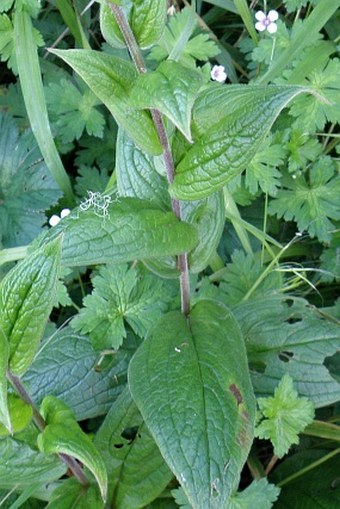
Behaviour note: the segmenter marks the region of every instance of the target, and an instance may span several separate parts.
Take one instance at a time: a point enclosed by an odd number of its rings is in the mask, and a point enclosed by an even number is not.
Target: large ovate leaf
[[[186,67],[174,61],[165,61],[153,72],[148,73],[139,76],[131,93],[131,104],[137,108],[150,109],[157,109],[167,116],[189,141],[192,141],[191,134],[191,113],[194,102],[198,94],[199,90],[204,82],[203,75],[197,71]]]
[[[245,349],[242,336],[235,320],[226,307],[216,301],[201,301],[192,309],[189,323],[180,312],[171,312],[160,319],[132,359],[129,370],[129,382],[132,395],[165,459],[181,484],[191,504],[197,509],[219,509],[226,506],[232,491],[236,489],[240,473],[249,451],[252,439],[255,414],[255,403],[248,373]]]
[[[133,260],[157,256],[173,255],[189,251],[197,244],[197,235],[194,227],[184,222],[180,222],[172,212],[164,212],[149,202],[132,198],[121,198],[117,203],[113,202],[105,209],[106,215],[102,215],[102,211],[97,212],[95,203],[86,210],[77,209],[46,234],[39,239],[41,244],[63,232],[62,264],[69,266],[78,266],[102,263],[133,261]]]
[[[81,461],[93,474],[99,486],[100,492],[104,501],[106,500],[107,492],[107,474],[105,465],[101,456],[89,436],[84,433],[76,421],[73,413],[64,403],[53,396],[47,396],[43,401],[41,407],[41,413],[46,423],[46,426],[38,438],[38,445],[41,451],[46,454],[57,453],[67,454],[72,456]]]
[[[85,487],[79,483],[76,479],[72,478],[64,481],[55,489],[51,495],[51,498],[47,506],[48,509],[64,509],[68,508],[77,509],[103,509],[103,502],[98,487],[95,485],[90,485]]]
[[[293,98],[308,89],[294,86],[284,86],[232,85],[227,87],[207,88],[199,97],[193,113],[196,118],[194,125],[197,132],[194,145],[184,156],[177,167],[174,182],[170,187],[170,191],[175,198],[186,200],[193,200],[205,197],[219,189],[242,172],[254,156],[281,110],[286,107]],[[220,105],[216,116],[216,104]],[[212,105],[214,100],[214,109]]]
[[[14,374],[21,375],[28,369],[35,355],[48,318],[54,303],[61,253],[61,237],[60,236],[33,253],[9,272],[2,281],[0,287],[0,327],[9,344],[9,367]]]
[[[105,105],[110,111],[119,125],[123,127],[136,144],[145,151],[155,155],[160,154],[162,150],[158,136],[150,115],[147,112],[131,108],[128,101],[129,93],[137,77],[137,72],[132,63],[114,56],[91,50],[52,50],[50,51],[61,58],[76,71],[94,93]]]
[[[97,352],[93,350],[89,338],[76,334],[69,326],[45,339],[32,364],[24,376],[23,380],[33,399],[39,405],[46,394],[52,394],[61,398],[75,413],[77,420],[84,420],[105,414],[110,408],[113,402],[120,393],[126,381],[128,364],[137,347],[137,341],[129,334],[122,347],[117,351],[101,359]]]
[[[172,478],[172,474],[165,463],[155,442],[151,436],[136,406],[131,397],[129,390],[125,390],[113,405],[96,435],[95,444],[102,455],[106,464],[109,478],[109,497],[113,506],[117,509],[136,509],[141,508],[158,496]]]
[[[66,473],[67,467],[55,456],[48,456],[41,453],[27,443],[21,440],[16,440],[10,437],[0,440],[0,489],[23,489],[34,484],[39,484],[48,483],[56,480]]]
[[[156,170],[154,158],[143,151],[136,146],[123,129],[119,129],[117,138],[116,153],[116,164],[117,186],[119,195],[124,196],[137,197],[143,199],[152,201],[160,207],[166,210],[170,210],[171,205],[166,178],[160,175]]]
[[[314,308],[309,305],[306,300],[299,298],[274,294],[238,304],[233,311],[241,326],[246,342],[254,389],[257,394],[266,396],[273,394],[275,388],[285,373],[289,373],[300,396],[304,396],[310,399],[317,408],[340,400],[340,384],[331,374],[325,365],[325,360],[335,354],[339,350],[340,334],[340,327],[332,321],[327,319]]]

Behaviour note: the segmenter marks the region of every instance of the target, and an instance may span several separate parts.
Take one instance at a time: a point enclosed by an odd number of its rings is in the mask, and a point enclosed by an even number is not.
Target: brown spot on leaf
[[[231,392],[234,396],[236,400],[238,407],[243,401],[243,399],[240,391],[236,385],[235,384],[231,384],[229,387],[229,388]]]

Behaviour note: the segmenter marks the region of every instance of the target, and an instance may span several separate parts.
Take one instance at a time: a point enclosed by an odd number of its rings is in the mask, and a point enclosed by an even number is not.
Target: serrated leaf
[[[160,64],[156,70],[139,76],[131,92],[130,100],[132,105],[137,108],[148,109],[157,109],[167,116],[191,143],[192,142],[190,125],[191,123],[191,113],[193,105],[198,93],[204,82],[202,74],[195,70],[189,69],[174,61],[167,61]]]
[[[173,255],[189,251],[197,244],[197,235],[194,227],[184,222],[180,222],[172,212],[164,212],[149,202],[132,198],[120,198],[117,203],[112,202],[109,207],[106,216],[98,215],[92,206],[87,210],[79,210],[74,212],[46,234],[40,238],[40,244],[54,238],[63,232],[62,264],[66,266],[78,266],[112,262],[117,263],[158,256]]]
[[[9,367],[14,374],[21,375],[28,369],[35,355],[49,315],[53,307],[61,253],[61,238],[59,237],[33,253],[7,273],[0,286],[0,326],[9,344]]]
[[[8,394],[8,409],[10,421],[10,429],[9,429],[0,423],[0,439],[10,434],[17,433],[21,431],[26,428],[30,422],[32,418],[32,407],[27,403],[26,403],[14,394]]]
[[[12,6],[14,2],[14,0],[2,0],[2,2],[0,8],[0,12],[4,12],[10,9]]]
[[[258,438],[270,439],[274,447],[274,454],[281,459],[288,451],[292,444],[299,444],[299,439],[298,434],[309,424],[313,421],[314,415],[314,408],[312,403],[306,398],[299,397],[297,392],[294,388],[292,379],[287,373],[281,380],[274,392],[274,396],[266,398],[258,398],[257,402],[259,407],[261,419],[260,423],[256,427],[255,433]]]
[[[101,359],[91,345],[89,338],[76,334],[70,327],[66,328],[53,334],[42,343],[41,347],[28,371],[24,375],[23,380],[35,402],[39,405],[46,394],[52,394],[63,399],[76,415],[77,420],[85,420],[105,414],[110,408],[113,402],[121,392],[127,377],[127,368],[130,360],[138,345],[130,333],[127,339],[119,350]]]
[[[324,364],[326,357],[330,357],[338,351],[340,335],[339,326],[321,315],[303,299],[290,296],[272,295],[268,297],[259,297],[249,302],[243,302],[232,309],[241,326],[246,342],[254,389],[257,395],[266,396],[273,393],[278,382],[287,372],[292,378],[299,394],[310,399],[317,408],[330,404],[340,399],[340,385],[330,373]]]
[[[0,489],[4,489],[8,490],[13,489],[23,489],[34,484],[50,483],[58,479],[66,473],[67,467],[57,457],[51,456],[47,456],[39,452],[32,446],[22,440],[18,441],[12,438],[0,439]]]
[[[47,509],[64,509],[68,508],[77,509],[103,509],[103,502],[97,486],[91,485],[85,487],[79,483],[76,479],[72,478],[63,481],[52,493],[50,500],[47,506]]]
[[[148,330],[168,308],[170,300],[174,297],[177,288],[147,272],[141,266],[129,268],[126,264],[109,264],[99,269],[99,273],[93,279],[94,290],[91,295],[86,296],[83,302],[84,306],[71,322],[73,328],[79,332],[89,335],[95,348],[100,349],[111,348],[118,349],[126,336],[125,323],[129,324],[133,331],[140,337],[145,337]]]
[[[113,405],[96,435],[95,444],[103,456],[106,464],[110,483],[109,489],[111,504],[118,509],[137,509],[143,507],[158,496],[172,478],[172,474],[166,465],[137,408],[131,397],[129,390],[125,389]]]
[[[40,233],[46,220],[44,211],[54,205],[61,196],[61,192],[42,159],[37,145],[30,131],[20,135],[12,117],[5,113],[0,113],[0,193],[2,197],[0,204],[0,241],[4,247],[10,247],[28,244]]]
[[[252,439],[254,419],[254,398],[249,378],[243,340],[236,322],[228,310],[222,304],[212,301],[201,301],[192,310],[190,316],[190,329],[184,316],[178,312],[171,312],[160,319],[141,346],[130,363],[129,382],[132,395],[163,456],[181,484],[191,504],[197,509],[219,509],[226,504],[232,492],[237,486],[240,472],[248,454]]]
[[[294,97],[308,90],[302,87],[286,86],[231,85],[226,87],[209,88],[201,94],[198,100],[196,116],[196,130],[198,135],[193,146],[186,154],[177,166],[175,179],[170,188],[171,194],[178,199],[191,200],[205,197],[219,189],[242,172],[256,153],[275,120],[283,108],[285,108]],[[219,106],[218,113],[211,116],[215,110],[212,101]],[[195,118],[195,106],[193,114]]]
[[[271,509],[279,496],[280,489],[274,485],[269,483],[266,478],[263,478],[258,480],[254,480],[248,487],[241,492],[237,492],[231,499],[230,509],[252,509],[256,507],[263,509]]]
[[[132,63],[114,56],[91,50],[49,50],[61,58],[76,71],[94,93],[105,105],[114,117],[118,124],[122,126],[137,145],[145,151],[154,155],[160,154],[162,150],[156,130],[148,112],[132,109],[128,100],[130,91],[137,77],[137,72]]]
[[[167,190],[168,186],[165,177],[163,177],[156,171],[154,158],[150,156],[136,146],[123,129],[119,129],[117,138],[116,155],[117,188],[120,196],[130,196],[152,201],[160,207],[166,210],[171,210],[170,198]]]
[[[286,176],[283,183],[285,187],[278,191],[277,197],[271,201],[268,210],[270,214],[276,214],[279,218],[282,217],[287,221],[294,219],[297,223],[300,232],[307,230],[311,237],[316,237],[321,241],[327,242],[331,240],[331,232],[335,229],[334,220],[340,220],[339,198],[340,188],[340,178],[337,174],[336,166],[332,159],[328,156],[322,156],[310,169],[308,174],[299,176]]]
[[[95,108],[99,103],[97,97],[86,87],[85,91],[77,87],[69,80],[63,79],[57,83],[50,83],[46,89],[46,98],[49,110],[52,114],[51,119],[56,128],[58,135],[63,143],[67,143],[72,141],[81,137],[85,129],[88,134],[102,139],[105,121],[103,114]]]
[[[53,396],[46,396],[42,402],[40,411],[47,425],[38,437],[38,445],[40,450],[46,454],[57,453],[61,453],[70,455],[81,461],[93,474],[99,486],[102,499],[106,502],[107,490],[107,474],[105,465],[101,456],[88,435],[82,431],[69,407]]]

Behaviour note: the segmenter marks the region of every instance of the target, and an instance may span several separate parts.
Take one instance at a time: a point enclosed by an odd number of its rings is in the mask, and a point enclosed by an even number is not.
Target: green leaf
[[[223,230],[225,222],[225,210],[223,192],[217,192],[205,199],[193,202],[187,202],[182,204],[182,212],[183,220],[191,224],[197,229],[199,241],[197,245],[189,254],[189,265],[191,273],[199,273],[207,267],[212,256],[215,252],[218,246]]]
[[[36,18],[38,15],[41,8],[41,0],[15,0],[15,6],[17,11],[19,12],[24,11],[34,18]]]
[[[197,244],[196,230],[190,225],[179,221],[172,212],[163,212],[149,202],[132,198],[122,198],[116,203],[112,202],[108,208],[107,215],[103,215],[102,210],[97,211],[92,204],[87,210],[77,210],[39,239],[40,245],[53,238],[63,232],[62,264],[66,266],[79,266],[113,262],[117,263],[158,256],[173,255],[189,251]],[[97,197],[98,205],[102,206],[103,196]],[[88,201],[83,202],[83,208],[87,207]]]
[[[57,133],[63,143],[67,143],[80,138],[85,130],[90,135],[102,138],[104,129],[105,120],[103,114],[94,107],[100,103],[96,96],[84,85],[78,88],[69,80],[63,79],[58,83],[51,83],[46,89],[46,98],[49,110],[52,114],[51,119],[57,129]]]
[[[252,374],[252,380],[256,394],[266,396],[273,393],[279,381],[287,372],[292,378],[299,394],[311,400],[317,408],[336,402],[340,397],[340,385],[331,375],[325,365],[325,358],[330,357],[338,351],[340,334],[338,325],[327,319],[303,299],[290,296],[274,295],[266,297],[259,297],[249,302],[244,302],[236,306],[233,311],[240,325],[246,341],[248,356]]]
[[[191,200],[202,198],[219,189],[242,172],[253,158],[280,112],[297,95],[308,90],[299,87],[289,86],[271,86],[263,87],[255,85],[232,85],[225,87],[208,87],[200,96],[194,109],[194,119],[198,136],[193,147],[189,149],[177,167],[174,182],[170,187],[171,194],[178,199]],[[220,105],[216,116],[215,104]]]
[[[14,2],[14,0],[3,0],[1,5],[0,8],[0,12],[4,12],[10,9],[12,6]]]
[[[275,504],[275,509],[298,509],[316,507],[319,509],[338,509],[340,502],[340,488],[338,480],[338,473],[340,470],[340,460],[339,449],[330,451],[327,449],[311,449],[309,448],[290,456],[277,466],[271,477],[274,482],[282,484],[280,496],[278,500]],[[331,453],[335,454],[338,453],[335,457],[330,457]]]
[[[280,272],[273,270],[269,271],[264,278],[263,275],[267,268],[261,262],[260,258],[245,254],[244,251],[235,250],[231,256],[231,263],[227,263],[226,267],[221,275],[221,282],[219,286],[220,293],[220,297],[227,306],[234,306],[249,298],[252,300],[260,297],[272,295],[278,288],[282,287],[283,281]]]
[[[274,454],[281,459],[287,453],[292,444],[299,444],[299,439],[298,434],[309,424],[313,421],[314,415],[314,409],[313,405],[308,399],[299,397],[297,392],[293,386],[293,380],[287,373],[281,380],[274,392],[274,397],[260,398],[257,400],[260,413],[260,422],[256,427],[255,433],[258,438],[269,439],[272,443],[274,447]]]
[[[140,337],[145,337],[148,330],[168,309],[170,300],[174,297],[177,287],[145,271],[142,266],[128,268],[126,264],[119,265],[111,264],[100,268],[98,274],[93,279],[94,290],[91,295],[86,296],[83,301],[84,306],[71,322],[73,328],[79,332],[89,334],[95,349],[113,348],[118,349],[126,336],[125,321],[129,324],[133,331]]]
[[[119,129],[117,138],[116,155],[116,165],[117,185],[119,196],[129,196],[152,201],[164,210],[170,210],[171,205],[166,178],[157,173],[154,158],[137,147],[127,135],[123,129]]]
[[[76,415],[77,420],[83,420],[106,414],[126,383],[128,364],[137,347],[137,343],[130,333],[118,352],[113,352],[101,360],[97,352],[93,350],[89,338],[75,334],[69,326],[62,330],[54,333],[43,342],[31,366],[24,376],[23,380],[35,402],[39,405],[46,394],[52,394],[63,399]]]
[[[290,109],[290,113],[297,118],[293,125],[305,131],[323,130],[327,122],[336,123],[340,123],[340,87],[338,78],[340,71],[340,60],[336,58],[327,61],[327,63],[317,67],[313,66],[313,71],[309,74],[305,83],[311,90],[315,91],[315,95],[309,95],[305,97],[299,97]]]
[[[28,244],[40,233],[46,220],[44,211],[54,205],[61,196],[60,190],[42,159],[41,154],[30,131],[20,135],[13,119],[7,113],[0,113],[0,130],[1,134],[0,143],[0,245],[10,247]]]
[[[231,314],[222,304],[212,301],[201,301],[193,309],[190,315],[190,329],[184,316],[178,312],[171,312],[158,321],[131,361],[129,371],[129,382],[132,395],[163,456],[181,484],[191,504],[197,508],[211,509],[224,507],[232,492],[237,486],[241,469],[246,459],[252,440],[254,417],[254,399],[248,373],[245,350],[238,326]]]
[[[5,14],[0,15],[0,47],[1,61],[4,62],[8,61],[8,68],[14,68],[13,54],[14,50],[13,33],[13,26],[10,18]]]
[[[147,112],[133,109],[129,105],[129,94],[134,83],[137,77],[137,72],[132,63],[113,56],[96,51],[90,50],[52,50],[50,51],[61,58],[76,71],[94,93],[105,105],[114,117],[118,124],[124,128],[135,143],[145,151],[154,155],[160,154],[162,150],[156,130],[150,116]]]
[[[167,4],[164,0],[122,0],[121,4],[123,11],[136,39],[138,44],[141,49],[146,49],[153,45],[162,36],[165,24]],[[100,14],[100,24],[101,30],[106,41],[114,47],[120,48],[125,46],[125,42],[114,16],[107,2],[102,0]]]
[[[14,29],[16,57],[21,87],[29,120],[35,137],[47,166],[61,189],[65,194],[66,198],[72,203],[73,199],[73,194],[69,178],[65,171],[55,145],[51,131],[47,112],[41,75],[36,43],[31,19],[28,12],[16,10],[14,14]]]
[[[7,387],[7,380],[6,376],[8,364],[9,354],[9,347],[7,339],[1,327],[0,328],[0,426],[3,424],[7,429],[10,433],[12,429],[8,406]]]
[[[271,509],[274,503],[277,499],[280,492],[280,489],[272,484],[268,483],[267,478],[262,478],[262,479],[253,481],[248,487],[241,492],[238,492],[231,497],[230,509],[252,509],[256,507],[263,509]]]
[[[157,497],[171,480],[172,474],[166,465],[138,410],[131,397],[129,390],[125,390],[115,402],[96,435],[95,444],[103,456],[106,464],[110,483],[109,489],[111,504],[117,509],[137,509],[143,507]]]
[[[170,57],[170,60],[177,61],[188,67],[196,68],[196,60],[206,61],[220,53],[220,50],[215,42],[209,39],[209,35],[205,33],[201,34],[196,34],[192,37],[196,24],[196,18],[192,8],[185,7],[174,15],[169,17],[169,21],[164,31],[162,38],[158,41],[158,45],[151,49],[148,59],[152,60],[161,61]]]
[[[32,417],[32,407],[28,404],[23,401],[17,396],[13,394],[8,394],[8,410],[10,422],[10,428],[6,427],[0,423],[0,439],[10,434],[17,433],[21,431],[26,428],[31,421]]]
[[[93,485],[83,487],[76,479],[72,478],[62,482],[52,493],[50,500],[47,506],[47,509],[64,509],[68,508],[77,509],[103,509],[103,502],[97,486]]]
[[[49,315],[53,307],[61,253],[61,238],[59,237],[33,253],[7,273],[0,286],[0,328],[6,337],[9,344],[9,367],[14,374],[22,375],[30,366],[35,355]]]
[[[88,435],[83,432],[75,419],[74,415],[67,405],[53,396],[46,396],[41,405],[41,413],[46,422],[46,426],[44,430],[38,437],[38,445],[40,450],[46,454],[57,453],[61,453],[70,455],[81,461],[93,474],[99,486],[102,498],[105,502],[107,494],[107,474],[104,462],[101,456]]]
[[[56,480],[66,473],[67,467],[57,457],[51,456],[47,456],[38,452],[35,448],[24,441],[10,438],[0,440],[0,489],[4,489],[8,490],[13,489],[23,489],[34,484],[47,484]]]
[[[194,102],[203,83],[203,75],[197,71],[189,69],[178,63],[173,61],[167,61],[160,64],[156,71],[144,74],[139,76],[131,92],[131,103],[135,108],[150,109],[157,109],[167,116],[191,143],[192,142],[190,125],[191,123],[191,113]]]
[[[287,175],[283,182],[284,189],[279,190],[277,197],[270,202],[268,210],[270,214],[276,214],[279,218],[282,217],[287,221],[294,219],[297,223],[300,232],[307,230],[311,237],[316,237],[321,241],[327,242],[331,240],[331,233],[335,228],[335,224],[330,220],[340,220],[339,202],[340,184],[340,178],[337,174],[336,166],[332,159],[328,156],[323,156],[313,165],[307,174],[296,177],[296,175],[290,176]]]

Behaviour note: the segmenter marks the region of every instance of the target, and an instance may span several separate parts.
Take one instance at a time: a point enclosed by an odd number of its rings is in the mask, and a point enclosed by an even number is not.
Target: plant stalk
[[[143,56],[133,33],[127,21],[124,13],[121,7],[115,4],[109,3],[109,5],[123,36],[129,52],[138,72],[142,74],[147,72]],[[160,111],[152,108],[151,113],[161,144],[163,151],[163,158],[166,172],[167,180],[170,185],[173,182],[175,174],[175,168],[167,134]],[[187,252],[177,256],[178,268],[180,272],[181,312],[188,317],[190,310],[190,286],[188,260]],[[172,209],[177,218],[181,221],[181,215],[180,204],[178,200],[171,198]]]
[[[18,394],[23,401],[31,406],[33,413],[33,420],[36,425],[41,432],[43,432],[46,426],[46,423],[32,399],[22,383],[19,377],[15,375],[8,369],[6,374],[7,378]],[[82,469],[76,459],[66,454],[60,453],[58,455],[59,459],[64,462],[73,475],[82,485],[87,486],[89,482]]]

